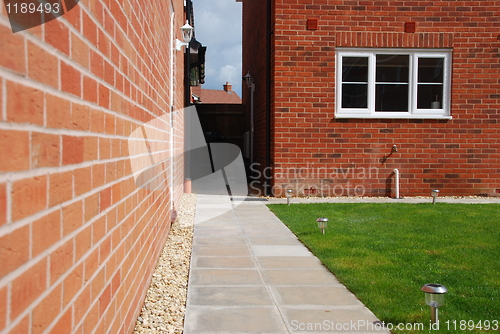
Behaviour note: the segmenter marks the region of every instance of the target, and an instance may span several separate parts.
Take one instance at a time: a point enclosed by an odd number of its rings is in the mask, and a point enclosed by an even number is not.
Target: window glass
[[[375,111],[380,112],[408,112],[408,84],[377,84],[376,87]]]
[[[444,58],[424,58],[420,57],[422,58],[418,58],[418,83],[443,83],[444,71]]]
[[[342,66],[342,108],[367,108],[368,82],[368,57],[343,57]]]
[[[367,83],[368,79],[368,57],[343,57],[342,76],[342,82],[362,82]]]
[[[417,107],[419,109],[440,109],[442,108],[444,73],[444,58],[422,58],[418,58],[418,68]]]
[[[399,83],[403,82],[408,83],[409,81],[409,55],[394,55],[376,54],[376,82],[380,82],[387,83],[392,82]]]
[[[403,112],[408,111],[409,79],[409,55],[394,55],[378,54],[376,57],[376,74],[375,107],[375,111],[380,112]]]
[[[367,108],[367,98],[368,84],[343,84],[342,91],[342,108]]]

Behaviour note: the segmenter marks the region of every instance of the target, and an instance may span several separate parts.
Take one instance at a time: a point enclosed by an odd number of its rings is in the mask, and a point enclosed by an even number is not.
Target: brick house
[[[7,1],[1,1],[0,8],[0,333],[130,333],[133,329],[160,253],[169,233],[172,211],[183,193],[184,167],[184,121],[181,112],[185,105],[185,47],[177,47],[177,40],[182,40],[181,28],[192,16],[191,0],[138,1],[118,0],[65,0],[65,15],[13,34],[7,13]],[[146,161],[162,167],[154,184],[138,186],[138,172],[133,165],[148,153],[143,150],[133,151],[131,142],[146,143],[140,133],[148,133],[152,149]]]
[[[281,195],[284,189],[291,189],[298,194],[394,196],[394,177],[397,172],[400,176],[401,196],[430,195],[431,189],[436,188],[444,195],[466,195],[499,196],[500,187],[500,1],[427,1],[243,0],[243,74],[251,75],[251,89],[243,90],[243,100],[254,121],[253,191],[264,188],[268,194]],[[247,130],[251,128],[248,114]],[[250,110],[252,95],[254,108]]]

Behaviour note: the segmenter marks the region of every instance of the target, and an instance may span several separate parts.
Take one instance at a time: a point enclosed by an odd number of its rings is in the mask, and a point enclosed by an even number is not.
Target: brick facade
[[[314,194],[337,195],[394,196],[394,168],[401,172],[401,196],[430,195],[430,189],[439,188],[442,195],[475,195],[498,196],[500,192],[500,65],[498,56],[500,45],[500,1],[400,1],[272,0],[272,65],[269,78],[273,86],[272,105],[271,143],[273,187],[274,195],[281,195],[284,189],[289,188],[299,195]],[[336,86],[335,53],[341,47],[372,48],[452,49],[451,120],[411,119],[344,119],[335,117]],[[244,42],[243,73],[264,67],[265,41],[263,36],[254,34],[254,30],[262,29],[261,24],[255,24],[255,11],[265,12],[265,1],[244,0],[244,41],[249,37],[246,47]],[[256,91],[256,105],[262,105],[266,95]],[[262,154],[265,148],[260,141],[256,141],[256,150]],[[263,119],[264,108],[255,108],[259,120]],[[391,154],[392,145],[397,145],[399,152]],[[243,99],[248,108],[248,94],[244,94]],[[264,131],[260,124],[257,131]]]
[[[182,39],[180,29],[185,22],[184,1],[83,0],[66,15],[42,25],[14,34],[11,30],[4,3],[0,3],[0,333],[129,333],[133,328],[153,271],[169,231],[171,210],[182,194],[184,133],[182,111],[171,116],[171,111],[184,108],[184,52],[172,50],[175,38]],[[146,151],[131,153],[129,136],[144,127],[153,146],[152,158],[156,164],[163,160],[161,177],[166,186],[162,191],[138,188],[131,162],[142,157]],[[153,121],[159,117],[164,121],[159,125]],[[173,164],[169,163],[171,156],[177,156]]]

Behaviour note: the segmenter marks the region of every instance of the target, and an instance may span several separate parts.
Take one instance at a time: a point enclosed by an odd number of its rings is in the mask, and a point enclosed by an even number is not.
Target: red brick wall
[[[500,66],[499,61],[500,35],[500,1],[345,1],[277,0],[274,31],[275,45],[275,102],[273,113],[275,121],[273,147],[275,193],[279,195],[285,187],[302,194],[308,193],[304,189],[323,187],[336,195],[394,196],[394,167],[401,171],[401,196],[430,195],[431,188],[439,188],[442,195],[498,195],[500,187]],[[451,120],[335,119],[335,52],[337,47],[424,48],[451,48],[453,52]],[[416,21],[416,33],[404,33],[404,24],[409,21]],[[307,30],[308,18],[318,19],[318,30]],[[398,153],[390,154],[393,144],[398,145]],[[245,6],[252,7],[247,0]]]
[[[179,27],[185,23],[183,1],[83,0],[71,11],[59,19],[19,33],[12,33],[4,4],[0,3],[0,333],[127,333],[132,330],[158,257],[169,231],[171,206],[182,195],[183,159],[176,157],[172,174],[168,158],[183,151],[183,112],[175,113],[173,131],[170,121],[170,111],[182,108],[183,99],[183,52],[172,51],[172,40],[180,37]],[[133,131],[158,117],[166,120],[162,126],[145,125],[153,150],[155,163],[165,160],[160,174],[167,186],[165,191],[140,189],[136,185],[131,163],[146,151],[130,153],[129,138]],[[172,9],[175,11],[174,37],[170,29]],[[174,96],[170,91],[175,84]]]
[[[263,174],[266,163],[266,153],[265,149],[267,137],[266,134],[266,75],[267,71],[266,58],[267,23],[265,14],[267,9],[267,0],[248,0],[244,0],[243,23],[243,67],[242,69],[244,77],[248,72],[252,76],[255,84],[254,101],[254,165],[252,168],[252,174],[258,182],[254,184],[257,189],[261,189],[260,184],[264,182],[264,179],[258,176]],[[247,102],[245,110],[246,114],[247,127],[246,131],[250,131],[250,90],[244,82],[242,88],[242,99]],[[251,6],[247,5],[251,1]]]

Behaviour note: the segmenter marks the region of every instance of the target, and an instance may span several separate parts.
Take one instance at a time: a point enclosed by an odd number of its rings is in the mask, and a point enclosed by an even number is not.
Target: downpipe
[[[395,199],[400,199],[400,174],[398,169],[394,169],[393,171],[395,176]]]

